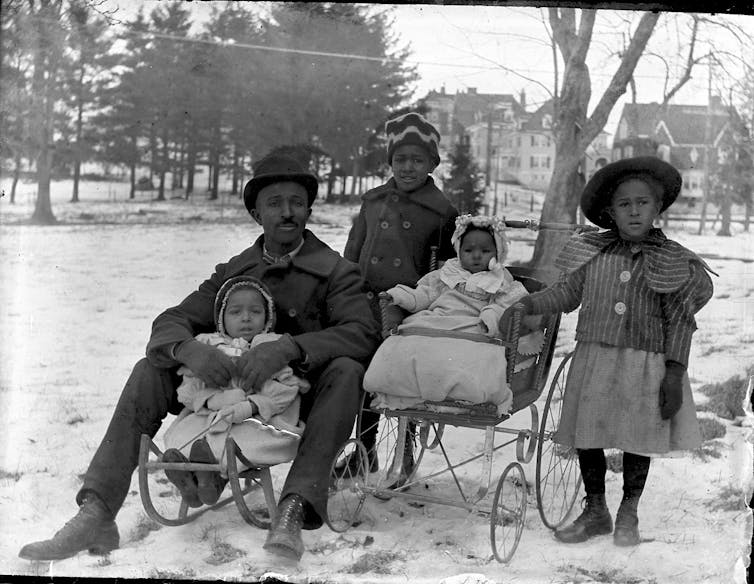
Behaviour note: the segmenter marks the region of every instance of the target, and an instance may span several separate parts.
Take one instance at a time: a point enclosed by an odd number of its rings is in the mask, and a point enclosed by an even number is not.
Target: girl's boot
[[[608,534],[612,532],[613,525],[611,516],[605,502],[605,485],[606,463],[603,449],[578,449],[580,467],[586,492],[584,509],[577,519],[570,525],[564,528],[555,530],[554,536],[560,541],[566,543],[579,543],[598,535]]]
[[[615,522],[614,539],[615,546],[634,546],[640,543],[640,536],[638,528],[638,519],[637,510],[639,497],[628,498],[624,495],[617,513]]]
[[[613,526],[611,515],[606,505],[604,492],[601,494],[587,494],[584,500],[585,504],[583,511],[573,523],[563,529],[558,529],[554,532],[555,538],[564,543],[578,543],[583,542],[595,536],[600,535],[608,534],[612,532]]]
[[[645,456],[624,452],[623,457],[623,497],[615,520],[614,543],[619,546],[636,546],[640,541],[640,536],[638,528],[638,522],[637,507],[646,482],[651,459]]]

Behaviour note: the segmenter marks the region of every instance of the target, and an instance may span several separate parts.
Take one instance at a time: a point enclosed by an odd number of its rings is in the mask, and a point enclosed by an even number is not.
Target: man
[[[313,389],[302,397],[302,416],[307,425],[283,489],[275,519],[264,546],[268,551],[298,560],[304,551],[300,528],[318,529],[326,513],[330,463],[342,443],[348,438],[358,409],[363,365],[378,345],[378,328],[362,290],[358,267],[340,256],[305,228],[318,187],[317,179],[292,158],[271,156],[262,160],[244,190],[244,204],[255,221],[263,227],[263,233],[250,248],[215,268],[215,273],[176,307],[166,310],[154,321],[146,357],[136,364],[124,388],[104,438],[90,464],[77,497],[80,512],[49,540],[24,545],[19,554],[24,559],[46,561],[70,557],[85,549],[95,553],[106,553],[120,545],[115,517],[125,499],[138,458],[140,434],[155,435],[167,414],[181,411],[175,388],[181,383],[176,369],[183,364],[209,385],[223,387],[237,374],[246,392],[260,388],[263,382],[288,363],[309,379]],[[253,276],[267,284],[277,304],[276,332],[284,334],[279,340],[258,345],[234,363],[217,349],[194,340],[195,334],[214,331],[213,303],[217,292],[226,279],[243,274]]]

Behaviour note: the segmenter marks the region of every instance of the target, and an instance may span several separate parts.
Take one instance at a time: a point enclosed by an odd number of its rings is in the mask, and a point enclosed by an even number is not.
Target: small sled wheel
[[[365,483],[368,473],[368,463],[366,447],[357,439],[349,439],[339,450],[331,464],[330,471],[326,522],[331,529],[336,532],[344,532],[356,524],[357,518],[366,496]]]
[[[245,466],[253,466],[250,462],[243,457],[232,438],[228,437],[226,441],[226,450],[227,472],[232,494],[232,498],[244,520],[248,523],[262,529],[269,529],[271,523],[270,519],[276,510],[276,505],[273,492],[270,472],[268,467],[255,468],[239,473],[238,466],[239,459]],[[260,490],[264,498],[264,502],[258,500],[248,501],[249,495],[256,495],[256,499],[260,499]],[[241,486],[241,478],[244,478],[244,487]]]
[[[490,520],[490,541],[494,557],[498,562],[506,563],[511,560],[516,550],[522,534],[526,513],[526,485],[523,467],[517,462],[512,462],[506,468],[500,477],[494,497]]]
[[[552,381],[544,407],[539,434],[539,440],[537,448],[536,473],[535,485],[538,510],[544,525],[551,529],[556,529],[564,523],[572,509],[576,500],[581,482],[581,478],[578,462],[578,456],[575,448],[564,446],[553,441],[553,437],[559,426],[566,382],[572,352],[566,356],[559,366]]]

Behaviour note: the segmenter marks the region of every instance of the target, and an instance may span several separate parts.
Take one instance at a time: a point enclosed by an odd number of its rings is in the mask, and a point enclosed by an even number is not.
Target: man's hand
[[[257,345],[242,355],[237,364],[241,387],[248,393],[252,391],[258,391],[262,386],[264,382],[290,362],[302,358],[301,351],[297,345],[290,336],[286,334],[276,341],[268,342]]]
[[[522,318],[528,314],[530,314],[532,309],[531,302],[527,297],[523,297],[516,303],[506,309],[499,321],[499,331],[502,338],[507,338],[509,334],[509,330],[512,325],[514,313],[518,313]],[[518,334],[522,334],[520,330]]]
[[[682,390],[683,376],[686,370],[682,364],[674,361],[666,361],[666,372],[660,387],[659,398],[661,417],[664,421],[672,418],[679,411],[683,401]]]
[[[236,367],[230,357],[226,355],[216,348],[202,343],[193,338],[180,344],[175,351],[176,359],[190,369],[192,373],[210,387],[224,387],[228,385],[236,371]]]

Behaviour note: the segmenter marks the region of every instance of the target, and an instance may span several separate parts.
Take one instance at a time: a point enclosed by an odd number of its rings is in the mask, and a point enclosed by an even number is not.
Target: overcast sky
[[[553,57],[545,24],[547,10],[530,7],[500,7],[480,5],[456,6],[405,4],[394,6],[395,30],[402,44],[409,46],[420,76],[413,98],[424,96],[427,91],[445,86],[447,92],[465,91],[471,86],[481,93],[510,93],[518,97],[521,90],[525,90],[530,108],[546,100],[553,86]],[[592,83],[592,108],[601,95],[616,68],[616,60],[609,55],[622,47],[628,26],[624,21],[633,17],[635,22],[639,16],[636,12],[600,10],[597,18],[589,60]],[[640,61],[635,74],[639,102],[661,101],[666,69],[659,59],[645,56]],[[671,58],[677,44],[672,40],[685,34],[677,28],[686,24],[688,17],[666,14],[660,19],[651,42],[654,48]],[[673,103],[706,104],[708,71],[707,66],[697,66],[692,78],[676,97]],[[134,14],[137,6],[143,5],[148,14],[159,0],[111,0],[111,4],[121,7],[126,18]],[[222,2],[190,2],[189,6],[199,19],[206,18],[213,6]],[[740,49],[731,45],[731,37],[716,32],[714,40],[717,49],[724,45],[740,55]],[[754,36],[754,16],[739,15],[732,18]],[[629,97],[628,92],[616,107],[606,129],[613,134],[623,102]],[[722,92],[728,98],[720,73],[713,73],[713,93]],[[702,44],[696,54],[703,54],[708,50],[707,39],[700,39]],[[255,1],[254,6],[264,12],[268,3]],[[676,66],[682,66],[682,59],[675,58]],[[754,52],[748,60],[754,60]]]

